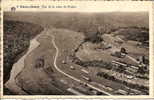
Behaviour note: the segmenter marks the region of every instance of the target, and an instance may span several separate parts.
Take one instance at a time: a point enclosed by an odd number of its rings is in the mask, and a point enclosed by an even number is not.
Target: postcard
[[[154,22],[154,2],[150,1],[72,1],[29,1],[13,1],[8,0],[2,1],[1,10],[1,82],[1,97],[4,98],[80,98],[154,98]]]

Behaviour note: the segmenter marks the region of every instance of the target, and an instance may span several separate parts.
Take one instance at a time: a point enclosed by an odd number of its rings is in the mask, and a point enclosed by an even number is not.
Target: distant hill
[[[125,40],[132,40],[142,42],[142,43],[146,41],[149,41],[149,29],[144,27],[127,27],[123,28],[119,28],[115,30],[117,31],[111,32],[111,34],[114,34],[114,36],[119,35],[123,36]]]
[[[144,27],[149,28],[149,19],[148,12],[119,12],[101,13],[69,13],[59,12],[61,13],[55,12],[15,12],[11,13],[9,12],[5,12],[4,15],[4,19],[8,19],[15,20],[23,21],[35,23],[45,27],[65,28],[75,31],[82,32],[87,35],[93,34],[97,31],[98,27],[101,27],[101,31],[104,33],[110,32],[112,30],[110,29],[115,29],[119,27],[127,27],[131,26],[140,27]]]

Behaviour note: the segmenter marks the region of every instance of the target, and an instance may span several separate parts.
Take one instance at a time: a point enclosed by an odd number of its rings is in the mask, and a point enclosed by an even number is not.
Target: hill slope
[[[12,68],[13,63],[17,61],[24,53],[28,49],[30,40],[31,39],[41,32],[43,29],[43,28],[37,25],[25,22],[16,21],[4,20],[4,49],[3,47],[4,51],[4,67],[3,65],[4,69],[4,83],[8,80],[10,76],[10,72]]]

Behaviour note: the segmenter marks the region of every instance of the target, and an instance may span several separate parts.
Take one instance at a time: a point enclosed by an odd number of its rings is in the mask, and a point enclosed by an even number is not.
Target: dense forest
[[[37,25],[31,24],[32,23],[27,23],[23,22],[15,21],[4,20],[4,48],[3,46],[4,54],[4,83],[8,80],[10,76],[10,72],[12,68],[12,66],[23,54],[28,48],[30,43],[30,39],[32,39],[34,37],[43,30],[43,28]]]

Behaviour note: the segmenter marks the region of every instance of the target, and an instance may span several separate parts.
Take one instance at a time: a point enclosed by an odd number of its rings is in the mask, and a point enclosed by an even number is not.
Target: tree
[[[127,53],[126,49],[122,47],[121,49],[121,53],[123,53],[127,54]]]
[[[94,32],[93,31],[89,33],[87,37],[86,36],[85,41],[89,41],[93,43],[98,43],[104,40],[101,38],[101,32],[98,30]]]
[[[43,58],[40,58],[36,60],[36,62],[35,67],[38,68],[44,67],[45,62]]]

